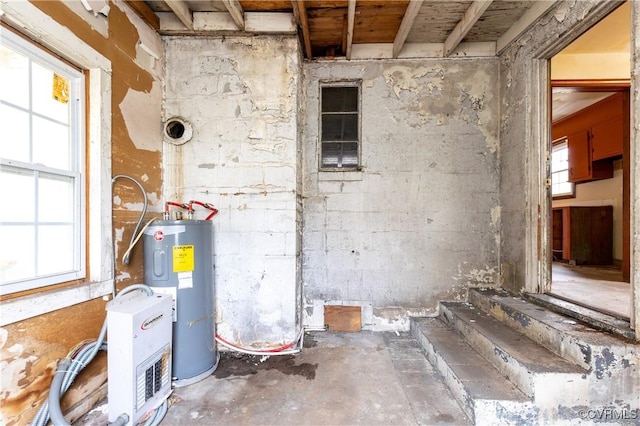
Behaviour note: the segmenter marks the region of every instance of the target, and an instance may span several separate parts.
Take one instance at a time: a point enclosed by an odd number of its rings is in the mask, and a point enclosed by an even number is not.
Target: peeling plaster
[[[410,327],[410,321],[411,317],[433,317],[437,316],[437,308],[430,309],[428,308],[415,310],[400,308],[377,308],[373,310],[373,321],[370,327],[366,328],[377,332],[380,331],[409,331]]]
[[[442,91],[442,80],[444,80],[445,73],[443,69],[419,67],[413,68],[397,65],[386,68],[383,73],[384,78],[388,84],[392,86],[396,97],[400,98],[401,91],[408,91],[416,93],[421,92],[426,88],[431,95],[435,90]],[[430,77],[427,83],[423,81],[424,77]]]
[[[463,265],[467,265],[467,262],[462,262],[464,263],[458,266],[458,274],[452,278],[458,281],[462,280],[466,280],[466,283],[471,285],[478,284],[494,284],[497,276],[497,269],[494,267],[488,267],[485,269],[478,269],[474,268],[467,271],[463,271]]]
[[[119,105],[129,135],[136,148],[140,150],[155,151],[159,152],[162,148],[162,124],[159,118],[159,109],[151,108],[148,105],[159,105],[161,101],[162,96],[160,83],[153,81],[151,92],[145,93],[129,88],[123,100]]]
[[[471,109],[476,115],[475,122],[485,137],[488,151],[493,154],[499,152],[499,139],[494,129],[497,129],[496,122],[496,115],[493,110],[485,107],[485,103],[490,103],[493,98],[492,92],[490,89],[494,76],[490,75],[482,68],[478,68],[470,78],[458,83],[458,86],[462,92],[468,95]]]

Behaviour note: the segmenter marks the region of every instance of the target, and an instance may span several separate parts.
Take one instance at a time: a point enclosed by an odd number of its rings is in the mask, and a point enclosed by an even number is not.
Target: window
[[[360,106],[360,84],[348,83],[340,85],[321,85],[321,123],[320,127],[321,153],[321,168],[350,169],[355,169],[359,168],[360,124],[359,114]]]
[[[574,183],[568,181],[569,174],[568,171],[569,167],[568,162],[569,153],[567,140],[565,139],[557,143],[554,143],[551,156],[551,164],[552,198],[568,198],[574,196]]]
[[[3,133],[0,145],[0,198],[3,206],[0,213],[0,295],[12,293],[85,278],[85,212],[84,75],[79,71],[10,31],[4,31],[0,43],[0,127]]]

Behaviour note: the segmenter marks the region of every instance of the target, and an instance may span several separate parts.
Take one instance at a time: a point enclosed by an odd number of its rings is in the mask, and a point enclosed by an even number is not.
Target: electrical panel
[[[107,304],[107,325],[108,335],[107,339],[108,381],[108,420],[113,423],[122,413],[130,416],[127,425],[134,425],[149,412],[159,406],[169,395],[171,391],[172,323],[172,296],[165,294],[156,293],[150,296],[140,291],[135,291],[116,298]]]

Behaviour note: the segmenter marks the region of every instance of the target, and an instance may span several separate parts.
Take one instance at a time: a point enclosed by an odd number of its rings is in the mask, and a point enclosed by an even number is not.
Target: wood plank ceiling
[[[162,34],[203,35],[242,33],[258,34],[298,32],[306,59],[328,59],[471,56],[494,56],[505,48],[533,23],[552,7],[555,1],[515,0],[485,0],[465,1],[443,0],[174,0],[153,0],[144,2],[128,1],[140,16]]]

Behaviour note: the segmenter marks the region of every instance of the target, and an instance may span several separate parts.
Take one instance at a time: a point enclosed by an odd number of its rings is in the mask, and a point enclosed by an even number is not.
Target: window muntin
[[[82,73],[29,42],[6,30],[0,42],[0,126],[5,130],[0,147],[0,198],[4,202],[0,214],[0,290],[2,295],[85,278],[85,235],[84,110],[84,77]]]
[[[551,161],[551,181],[552,197],[556,198],[561,197],[570,197],[574,196],[574,183],[569,182],[569,165],[568,161],[569,157],[568,143],[566,139],[562,141],[554,144],[552,148]]]
[[[321,151],[321,168],[355,169],[359,167],[360,135],[360,119],[359,114],[360,106],[360,85],[344,84],[342,85],[327,85],[321,86],[321,122],[320,129]]]

